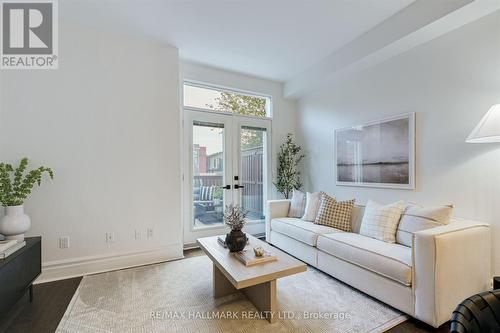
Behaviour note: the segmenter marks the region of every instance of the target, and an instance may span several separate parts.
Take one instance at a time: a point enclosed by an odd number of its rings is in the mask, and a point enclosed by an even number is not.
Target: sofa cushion
[[[288,214],[288,218],[289,217],[301,218],[304,214],[306,199],[305,193],[302,192],[295,189],[294,188],[292,198],[290,202],[290,206]]]
[[[398,244],[388,243],[358,234],[352,233],[333,233],[319,236],[317,242],[317,248],[322,251],[341,259],[391,279],[408,286],[411,285],[412,267],[412,252],[411,248]]]
[[[318,211],[319,210],[321,193],[320,192],[316,192],[312,193],[308,192],[306,194],[306,202],[304,214],[302,217],[302,220],[313,222],[316,218]]]
[[[362,220],[364,213],[364,206],[356,205],[355,204],[352,211],[351,218],[352,232],[360,234],[359,233],[360,229]]]
[[[448,224],[450,220],[451,214],[453,209],[453,205],[440,206],[434,207],[424,207],[413,204],[409,204],[404,211],[397,229],[396,238],[397,243],[412,247],[413,237],[414,233],[420,231]]]
[[[348,232],[352,232],[351,222],[351,218],[353,207],[354,207],[355,199],[350,200],[346,201],[338,201],[334,198],[323,192],[321,192],[321,202],[317,217],[313,223],[331,227],[342,230]]]
[[[396,243],[396,232],[399,221],[405,207],[403,201],[399,201],[388,205],[382,205],[370,200],[369,200],[365,208],[364,214],[359,234],[387,242],[392,243]]]
[[[295,239],[304,243],[311,246],[316,246],[317,240],[319,234],[329,234],[338,232],[342,231],[329,227],[315,224],[312,222],[305,221],[297,218],[276,218],[271,220],[271,230],[285,235]]]

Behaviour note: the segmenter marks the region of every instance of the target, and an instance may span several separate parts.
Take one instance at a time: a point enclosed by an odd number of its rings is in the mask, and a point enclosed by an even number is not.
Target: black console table
[[[0,259],[0,319],[3,319],[4,316],[13,305],[29,291],[30,303],[33,298],[33,281],[38,277],[41,272],[41,237],[29,237],[25,238],[26,246],[4,259]]]

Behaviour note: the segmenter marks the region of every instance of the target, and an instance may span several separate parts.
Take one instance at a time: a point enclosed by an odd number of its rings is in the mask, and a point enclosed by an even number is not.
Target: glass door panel
[[[264,233],[265,205],[269,190],[268,186],[271,174],[268,162],[268,153],[270,149],[270,140],[271,122],[267,119],[256,119],[239,116],[218,114],[191,110],[185,111],[184,124],[184,181],[183,194],[184,224],[184,243],[191,245],[196,244],[196,238],[226,234],[228,229],[223,222],[223,211],[225,206],[231,204],[239,205],[248,212],[247,219],[249,223],[245,227],[245,232],[252,234],[260,234]]]
[[[224,149],[225,133],[225,127],[223,123],[215,123],[209,122],[193,121],[192,126],[192,193],[193,197],[192,204],[192,223],[195,228],[215,226],[221,226],[223,223],[223,210],[225,199],[225,192],[223,188],[225,181],[225,153]]]
[[[267,164],[267,133],[266,128],[253,127],[244,125],[240,127],[240,149],[239,153],[240,159],[240,168],[238,189],[240,193],[239,197],[240,205],[247,213],[247,219],[251,221],[261,220],[265,219],[264,211],[266,194]]]

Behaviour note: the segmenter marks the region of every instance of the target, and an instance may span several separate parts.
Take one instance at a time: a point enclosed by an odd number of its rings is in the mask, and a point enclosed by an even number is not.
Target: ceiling
[[[60,19],[74,21],[95,26],[99,28],[143,35],[171,44],[179,48],[181,58],[212,66],[280,81],[286,81],[299,74],[396,13],[411,4],[414,0],[195,0],[69,0],[60,2]]]

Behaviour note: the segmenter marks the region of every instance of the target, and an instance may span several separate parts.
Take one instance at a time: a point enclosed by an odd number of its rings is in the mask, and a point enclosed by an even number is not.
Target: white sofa
[[[384,242],[360,235],[359,230],[364,210],[363,206],[355,206],[352,218],[353,233],[346,232],[294,218],[287,217],[290,204],[289,200],[268,200],[266,219],[266,241],[326,273],[396,308],[405,313],[433,326],[438,327],[450,319],[452,312],[461,301],[476,293],[490,289],[491,272],[490,225],[480,222],[452,219],[450,224],[418,232],[414,234],[412,247]]]

